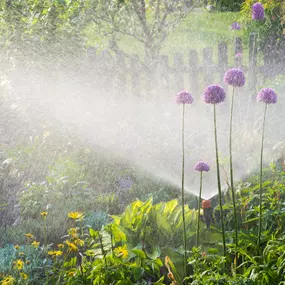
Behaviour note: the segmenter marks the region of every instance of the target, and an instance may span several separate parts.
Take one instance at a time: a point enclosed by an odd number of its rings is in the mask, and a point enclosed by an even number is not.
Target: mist
[[[187,84],[176,91],[156,88],[149,93],[139,96],[130,92],[120,93],[114,88],[90,75],[90,71],[79,68],[78,61],[71,57],[68,66],[55,68],[51,62],[41,59],[41,63],[44,68],[40,68],[29,59],[9,59],[10,67],[1,71],[3,102],[14,112],[21,109],[23,124],[23,128],[27,129],[31,136],[36,135],[42,122],[49,122],[50,126],[49,131],[65,134],[71,133],[82,141],[95,149],[102,148],[126,161],[131,165],[142,169],[179,187],[181,182],[181,126],[182,106],[175,103],[175,94],[184,89],[188,90],[194,97],[194,104],[186,105],[185,122],[185,187],[187,191],[197,195],[199,187],[199,174],[193,169],[198,160],[206,161],[210,165],[211,169],[209,173],[205,173],[204,178],[203,198],[209,198],[217,193],[213,124],[213,106],[203,103],[203,84],[199,84],[199,90],[194,90]],[[259,161],[261,130],[261,117],[263,106],[255,101],[256,93],[245,87],[239,90],[235,103],[233,137],[233,149],[234,173],[235,181],[239,180],[258,169]],[[227,178],[229,171],[228,155],[229,117],[229,99],[232,89],[228,88],[226,95],[226,102],[217,106],[219,147],[223,185],[226,186]],[[265,141],[265,164],[271,163],[273,156],[273,146],[282,139],[279,124],[283,115],[281,109],[278,105],[268,108],[268,123],[265,131],[270,134]],[[115,72],[105,75],[110,79],[116,77]],[[223,84],[222,80],[215,79],[213,84]],[[96,63],[88,62],[89,67]],[[281,105],[284,100],[281,96]],[[117,82],[117,87],[122,83]]]

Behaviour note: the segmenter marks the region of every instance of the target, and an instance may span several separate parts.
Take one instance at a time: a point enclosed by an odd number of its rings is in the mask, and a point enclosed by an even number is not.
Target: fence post
[[[189,72],[190,90],[197,92],[195,91],[197,91],[199,87],[199,84],[198,79],[199,81],[198,74],[198,54],[196,50],[190,50],[189,53]]]
[[[161,55],[160,58],[158,68],[158,77],[159,87],[163,88],[164,89],[169,89],[170,87],[170,79],[171,81],[170,75],[169,64],[169,60],[167,55]]]
[[[257,61],[257,34],[255,33],[250,33],[249,44],[249,86],[251,89],[255,89],[256,87],[257,79],[256,75],[257,67],[256,69]]]
[[[183,54],[181,53],[176,53],[174,56],[174,66],[173,70],[174,78],[174,92],[177,92],[183,89],[184,89],[184,65]]]
[[[203,49],[203,60],[204,78],[204,83],[206,86],[213,82],[213,74],[212,70],[213,65],[212,56],[212,49],[211,47],[207,47]]]
[[[285,68],[285,41],[282,41],[280,44],[279,52],[280,68],[282,70],[284,70]],[[279,72],[282,73],[282,71]]]
[[[108,91],[113,91],[114,75],[114,60],[112,56],[108,50],[104,50],[100,55],[100,58],[98,58],[96,67],[98,70],[98,84],[103,90]]]
[[[218,63],[220,75],[221,82],[223,82],[224,73],[225,73],[228,67],[228,47],[226,43],[224,42],[220,42],[218,45]]]
[[[234,42],[234,58],[235,66],[239,68],[242,68],[242,60],[243,54],[242,39],[239,37],[235,37]]]
[[[115,84],[114,89],[115,87],[115,93],[119,95],[125,95],[126,91],[126,68],[125,55],[122,51],[118,51],[116,54],[116,58],[115,75]]]
[[[131,78],[131,94],[132,96],[137,95],[135,96],[139,97],[141,96],[141,92],[142,84],[141,86],[140,76],[141,66],[140,64],[141,62],[138,56],[139,55],[133,55],[131,58],[130,62]]]

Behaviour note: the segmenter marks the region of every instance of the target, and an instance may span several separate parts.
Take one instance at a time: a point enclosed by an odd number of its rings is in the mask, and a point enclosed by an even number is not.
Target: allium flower
[[[268,104],[275,104],[277,101],[277,96],[274,90],[270,88],[264,88],[258,93],[257,97],[257,101],[262,102]]]
[[[237,68],[232,68],[225,73],[224,78],[224,82],[235,87],[242,87],[245,83],[245,77],[243,71]]]
[[[233,22],[231,26],[231,29],[234,30],[240,30],[241,28],[240,24],[237,22]]]
[[[133,183],[133,182],[130,176],[129,176],[125,178],[120,178],[119,181],[119,187],[123,189],[130,189],[132,187]]]
[[[176,103],[179,104],[192,104],[193,102],[193,98],[191,94],[185,91],[180,91],[176,96]]]
[[[195,169],[196,170],[201,172],[204,171],[208,172],[210,169],[209,165],[206,163],[202,161],[200,161],[196,164]]]
[[[236,54],[235,57],[236,59],[241,58],[242,58],[242,52],[241,54],[240,52]]]
[[[262,4],[260,3],[255,3],[252,7],[252,19],[255,20],[263,20],[264,18],[264,8]]]
[[[210,85],[205,89],[204,94],[204,102],[208,104],[217,104],[223,102],[225,99],[225,92],[223,88],[218,85]]]

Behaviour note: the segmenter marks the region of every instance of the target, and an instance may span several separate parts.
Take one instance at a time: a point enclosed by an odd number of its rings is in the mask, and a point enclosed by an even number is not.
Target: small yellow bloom
[[[70,271],[67,275],[69,276],[67,277],[71,277],[75,276],[75,271]]]
[[[78,228],[70,228],[68,231],[68,233],[71,237],[76,238],[78,237]]]
[[[19,252],[20,257],[21,256],[24,256],[26,254],[23,252]]]
[[[55,256],[60,256],[64,253],[61,251],[48,251],[48,255]]]
[[[128,256],[128,252],[126,244],[125,245],[121,247],[122,246],[117,247],[114,251],[118,256],[118,257],[127,258]]]
[[[11,276],[7,276],[3,281],[2,279],[1,285],[13,285],[15,281],[15,279]]]
[[[83,213],[79,212],[70,212],[69,214],[68,212],[68,217],[75,220],[79,219],[83,219],[84,218]]]
[[[45,218],[48,214],[48,212],[44,211],[40,213],[41,216]]]
[[[26,264],[29,265],[31,264],[31,260],[26,260]]]
[[[58,244],[57,247],[61,249],[65,248],[64,247],[64,244]]]
[[[75,241],[74,239],[74,244],[75,244],[80,247],[84,245],[84,241],[80,239],[76,239]]]
[[[30,244],[36,248],[38,248],[40,243],[41,242],[34,241]]]
[[[14,247],[16,250],[20,249],[20,246],[19,245],[15,245]]]
[[[18,270],[22,270],[24,265],[24,262],[20,259],[16,260],[14,263],[14,268],[15,266]]]
[[[25,236],[31,239],[34,239],[34,237],[31,233],[27,233],[26,235],[25,233]]]
[[[24,273],[21,272],[20,275],[24,280],[28,279],[28,275]]]
[[[77,251],[78,249],[78,248],[74,243],[67,241],[66,242],[66,243],[71,251]]]

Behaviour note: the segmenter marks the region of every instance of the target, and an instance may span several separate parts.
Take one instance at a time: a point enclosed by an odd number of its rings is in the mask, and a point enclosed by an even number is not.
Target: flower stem
[[[200,187],[198,203],[198,207],[197,224],[197,228],[196,243],[197,248],[199,245],[199,241],[200,225],[200,216],[201,202],[202,186],[202,179],[203,173],[201,170],[200,175]]]
[[[182,191],[181,196],[182,194],[182,211],[183,229],[183,233],[184,251],[184,275],[186,278],[187,259],[187,255],[186,236],[186,232],[185,213],[185,207],[184,188],[184,177],[185,159],[184,140],[184,126],[185,104],[183,104],[182,119]]]
[[[233,87],[233,91],[232,96],[230,114],[230,131],[229,142],[230,162],[230,181],[231,185],[232,199],[234,213],[234,217],[235,237],[235,255],[236,263],[237,265],[238,252],[237,254],[238,248],[238,224],[236,207],[236,203],[234,185],[233,172],[233,168],[232,149],[232,129],[233,113],[234,99],[235,91],[235,87]]]
[[[265,104],[263,121],[262,130],[261,148],[260,163],[260,180],[259,199],[259,221],[258,234],[257,253],[258,254],[259,254],[260,248],[261,235],[262,219],[262,186],[263,180],[262,176],[263,172],[263,153],[264,137],[265,123],[267,107],[267,104]]]
[[[44,247],[48,246],[47,245],[47,217],[45,217],[44,232]]]
[[[216,104],[214,104],[214,131],[215,141],[216,157],[217,175],[218,187],[219,199],[220,211],[220,215],[222,230],[223,248],[224,256],[226,256],[226,248],[225,235],[224,220],[222,204],[222,193],[221,188],[220,171],[219,166],[218,147],[217,137],[216,110]]]

